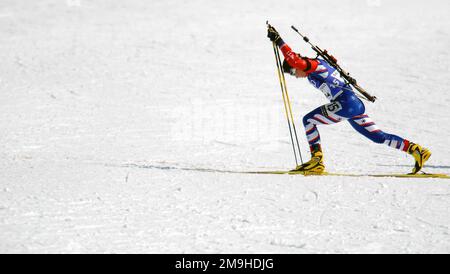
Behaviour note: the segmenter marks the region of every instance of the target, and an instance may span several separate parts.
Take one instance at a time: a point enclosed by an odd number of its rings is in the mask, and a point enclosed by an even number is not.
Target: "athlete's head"
[[[296,77],[297,78],[304,78],[308,76],[309,75],[305,72],[299,69],[294,68],[290,66],[286,60],[284,60],[283,63],[283,69],[284,73],[287,73],[291,75]]]
[[[308,76],[309,75],[305,72],[299,69],[293,68],[285,59],[283,62],[283,69],[284,73],[287,73],[298,78],[304,78]],[[305,58],[298,54],[297,54],[300,58]]]

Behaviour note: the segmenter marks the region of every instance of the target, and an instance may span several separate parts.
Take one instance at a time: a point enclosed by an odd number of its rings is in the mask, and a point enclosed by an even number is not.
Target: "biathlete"
[[[323,154],[321,146],[320,135],[317,126],[334,124],[346,119],[354,129],[358,132],[376,143],[384,144],[396,149],[406,152],[414,157],[415,163],[412,172],[414,174],[421,170],[425,163],[432,154],[429,150],[421,146],[396,135],[387,133],[381,130],[365,112],[365,107],[363,103],[356,95],[351,86],[342,79],[338,71],[324,60],[319,58],[314,59],[305,57],[292,51],[290,47],[286,44],[275,29],[271,25],[268,29],[268,38],[278,46],[284,55],[283,68],[283,72],[299,78],[307,78],[312,85],[323,92],[330,102],[313,110],[303,117],[303,122],[311,153],[311,157],[310,161],[296,167],[295,171],[300,171],[314,173],[320,173],[324,172]]]

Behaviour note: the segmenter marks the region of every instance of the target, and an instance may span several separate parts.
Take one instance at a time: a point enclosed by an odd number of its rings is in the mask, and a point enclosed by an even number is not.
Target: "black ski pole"
[[[284,86],[284,91],[286,95],[286,99],[289,110],[290,115],[291,117],[292,125],[296,142],[299,155],[301,163],[303,166],[303,162],[301,150],[298,139],[298,137],[294,120],[293,113],[287,88],[286,82],[284,74],[282,70],[282,64],[278,47],[275,45],[276,50],[277,54],[278,64],[279,62],[280,72],[282,77],[282,81]]]
[[[284,90],[283,84],[281,80],[280,70],[280,66],[278,60],[279,56],[277,55],[277,51],[275,43],[273,43],[273,47],[276,61],[277,66],[277,70],[280,82],[280,85],[282,93],[283,101],[285,108],[285,112],[288,124],[289,131],[294,155],[296,164],[296,166],[298,166],[298,162],[297,155],[295,148],[292,131],[291,124],[288,113],[288,109],[286,104],[286,100]]]
[[[296,166],[298,166],[298,162],[297,153],[295,148],[294,139],[292,132],[293,130],[295,137],[298,151],[301,162],[303,165],[303,162],[297,134],[295,124],[293,117],[292,110],[288,93],[284,76],[282,69],[282,65],[279,52],[277,45],[273,41],[273,47],[277,68],[277,72],[279,80],[282,93],[283,102],[285,107],[285,112],[288,124],[292,146],[295,158]],[[267,23],[266,21],[267,27],[272,27]],[[290,112],[290,118],[288,117]],[[292,129],[291,126],[291,121],[292,123]]]

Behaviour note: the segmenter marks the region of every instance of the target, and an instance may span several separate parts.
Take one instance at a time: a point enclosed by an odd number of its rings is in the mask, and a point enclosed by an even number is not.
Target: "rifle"
[[[296,27],[292,26],[291,27],[292,29],[302,37],[304,41],[311,45],[312,49],[327,62],[336,69],[345,80],[348,84],[350,84],[358,91],[368,100],[374,103],[377,98],[376,97],[371,95],[358,85],[356,79],[350,76],[350,74],[341,68],[337,63],[337,59],[332,55],[327,52],[327,50],[323,50],[319,48],[319,47],[312,44],[309,40],[309,38],[301,34]]]

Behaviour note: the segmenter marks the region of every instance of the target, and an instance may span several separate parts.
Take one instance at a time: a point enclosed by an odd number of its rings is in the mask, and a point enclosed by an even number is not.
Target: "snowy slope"
[[[219,1],[197,0],[186,1],[2,0],[0,7],[0,253],[116,252],[129,253],[233,252],[268,253],[434,253],[450,253],[450,185],[447,180],[429,179],[360,178],[230,174],[201,171],[205,169],[234,170],[268,170],[293,168],[294,162],[277,79],[272,48],[266,37],[265,20],[269,20],[295,50],[314,56],[313,52],[289,28],[293,23],[314,42],[331,51],[368,91],[379,98],[376,104],[366,104],[367,111],[383,130],[397,134],[428,147],[433,153],[425,171],[450,174],[449,149],[449,37],[448,1],[389,1],[385,0],[307,1]],[[327,170],[337,172],[370,173],[409,172],[413,162],[411,157],[387,147],[371,143],[344,123],[320,128]],[[304,158],[309,158],[300,117],[327,100],[305,81],[288,78],[288,83]]]

